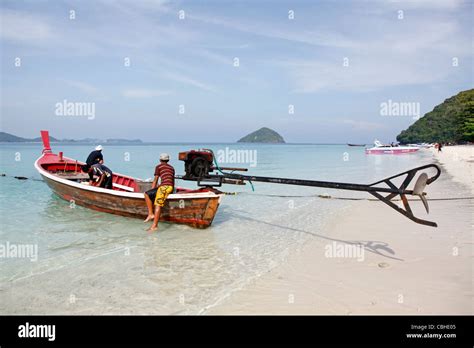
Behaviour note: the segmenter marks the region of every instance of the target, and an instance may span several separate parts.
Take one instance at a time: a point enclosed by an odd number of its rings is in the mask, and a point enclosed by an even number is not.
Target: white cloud
[[[212,52],[206,49],[202,49],[204,50],[199,50],[195,51],[196,54],[207,59],[220,64],[231,66],[233,63],[233,56],[226,56]]]
[[[83,82],[79,81],[67,80],[62,80],[67,84],[80,90],[83,92],[90,94],[97,94],[99,93],[99,89],[96,87],[90,84]]]
[[[402,5],[406,8],[433,9],[428,16],[422,11],[417,11],[416,19],[400,21],[388,16],[344,16],[344,22],[336,16],[331,23],[316,23],[304,26],[288,25],[287,21],[250,20],[240,17],[219,17],[187,11],[185,23],[177,22],[171,2],[164,0],[115,1],[103,0],[87,6],[95,9],[88,18],[88,25],[70,25],[54,21],[49,17],[2,9],[2,38],[15,41],[33,52],[27,44],[43,46],[40,54],[71,57],[108,55],[114,58],[131,55],[133,69],[143,69],[139,61],[149,61],[155,76],[208,91],[216,91],[215,87],[205,81],[212,73],[212,63],[231,64],[236,47],[246,48],[250,46],[238,44],[249,40],[241,33],[258,36],[264,39],[277,39],[282,48],[273,50],[274,57],[275,76],[285,74],[291,78],[291,91],[307,93],[324,89],[347,90],[371,90],[389,86],[430,83],[446,78],[453,70],[449,65],[451,57],[464,58],[470,54],[471,44],[461,32],[455,16],[445,10],[458,8],[466,3],[461,1],[425,0],[379,2],[371,1],[365,6],[380,10],[391,11]],[[233,54],[225,55],[218,47],[226,42],[214,42],[212,31],[218,32],[221,28],[234,30],[228,41]],[[251,42],[252,49],[246,52],[249,62],[258,60],[261,53],[258,44]],[[94,93],[94,88],[76,81],[74,86],[88,93]],[[302,51],[289,49],[285,46],[285,41],[302,46]],[[347,56],[351,62],[348,68],[342,67],[342,58]],[[252,71],[253,66],[249,64],[245,67]],[[256,73],[251,77],[256,78],[262,75]],[[190,60],[191,54],[199,58]],[[159,67],[157,61],[166,63]],[[352,27],[352,32],[343,30]],[[293,56],[301,52],[296,60]]]
[[[385,5],[396,8],[403,9],[440,9],[444,10],[457,9],[466,2],[463,0],[389,0],[385,2],[385,3]],[[380,5],[384,4],[383,0]]]
[[[27,42],[31,44],[35,44],[42,43],[53,38],[55,36],[52,28],[44,17],[6,9],[2,9],[0,12],[1,24],[0,36],[4,39],[14,41],[19,41],[23,43]]]
[[[450,62],[453,57],[465,57],[472,56],[470,39],[450,11],[460,7],[466,3],[459,0],[448,1],[440,0],[416,0],[414,1],[393,1],[386,3],[376,1],[365,3],[367,12],[374,11],[394,11],[401,6],[405,9],[419,9],[414,20],[398,20],[395,11],[393,16],[366,14],[361,15],[356,8],[357,15],[345,17],[344,26],[333,26],[331,32],[317,24],[307,29],[295,26],[289,27],[280,21],[249,21],[230,18],[191,14],[187,18],[202,23],[262,37],[287,41],[292,43],[310,45],[305,49],[314,51],[314,60],[305,55],[300,58],[290,58],[292,50],[277,52],[272,65],[283,67],[293,83],[293,92],[314,92],[325,89],[334,90],[373,90],[385,87],[431,83],[442,80],[454,72]],[[344,57],[349,57],[350,66],[345,68],[341,65]],[[343,31],[347,27],[354,27],[353,31]]]
[[[144,13],[157,12],[168,12],[169,8],[168,6],[170,2],[169,0],[132,0],[134,1],[126,0],[99,0],[96,2],[109,9],[113,8],[122,12],[127,15],[140,15]]]
[[[274,22],[270,23],[260,22],[252,22],[236,21],[229,18],[220,18],[197,15],[187,15],[189,19],[208,24],[226,27],[238,31],[264,37],[318,46],[345,47],[354,47],[355,42],[344,35],[338,33],[327,31],[318,31],[312,30],[300,31],[287,28],[289,27],[281,28],[276,27]]]
[[[375,56],[349,60],[349,67],[343,67],[343,56],[337,61],[328,62],[324,61],[292,62],[289,68],[289,74],[295,86],[293,92],[300,93],[307,93],[316,92],[322,90],[338,90],[369,91],[391,86],[424,84],[436,81],[445,77],[449,74],[448,68],[444,69],[439,69],[424,65],[421,61],[413,62],[408,59],[397,58],[384,60],[383,52]]]
[[[322,90],[340,90],[369,91],[392,86],[415,85],[432,83],[438,81],[442,81],[455,71],[451,63],[453,57],[472,57],[469,46],[469,38],[463,34],[458,24],[447,19],[437,20],[420,18],[415,21],[394,25],[391,21],[377,23],[387,29],[373,37],[360,40],[354,44],[355,49],[348,49],[341,52],[335,50],[329,57],[312,59],[292,59],[274,63],[284,66],[294,86],[293,92],[306,93],[316,92]],[[343,67],[343,61],[347,57],[349,65]]]
[[[203,90],[215,92],[216,91],[214,87],[210,85],[200,81],[194,79],[179,73],[168,72],[164,72],[162,76],[167,79],[188,85],[196,87]]]
[[[1,26],[0,37],[20,46],[40,46],[43,50],[34,52],[44,55],[50,54],[71,56],[104,55],[113,55],[128,53],[133,49],[137,54],[147,52],[162,46],[185,44],[196,39],[196,33],[183,26],[177,25],[172,22],[162,20],[169,10],[167,1],[158,0],[122,1],[102,0],[85,4],[79,3],[73,7],[77,12],[75,21],[69,20],[67,11],[59,15],[53,11],[45,15],[40,13],[41,9],[34,11],[1,9]]]
[[[146,98],[159,97],[171,94],[172,93],[171,91],[163,90],[146,89],[142,89],[138,88],[140,89],[127,89],[122,91],[122,95],[125,97],[130,98]]]

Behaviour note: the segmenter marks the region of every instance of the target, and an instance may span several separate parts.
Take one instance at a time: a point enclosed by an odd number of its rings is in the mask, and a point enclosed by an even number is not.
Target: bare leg
[[[146,231],[154,231],[158,230],[158,223],[161,211],[161,207],[158,205],[156,205],[155,210],[155,212],[152,226]]]
[[[145,194],[145,199],[148,210],[148,215],[144,222],[147,222],[153,219],[154,218],[153,209],[153,204],[151,200],[148,195],[149,194]]]

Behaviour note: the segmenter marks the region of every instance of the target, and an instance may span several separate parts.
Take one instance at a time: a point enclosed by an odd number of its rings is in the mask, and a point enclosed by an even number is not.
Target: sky
[[[40,129],[47,129],[56,138],[123,138],[159,142],[232,142],[261,127],[273,128],[291,143],[369,143],[376,138],[386,142],[394,141],[397,134],[414,122],[416,115],[381,115],[381,103],[416,103],[422,115],[448,98],[473,86],[473,0],[350,1],[270,1],[232,0],[180,1],[153,0],[15,1],[1,0],[1,87],[1,130],[25,137],[37,137]],[[93,114],[75,109],[71,115],[58,111],[58,105],[65,102],[93,104]]]

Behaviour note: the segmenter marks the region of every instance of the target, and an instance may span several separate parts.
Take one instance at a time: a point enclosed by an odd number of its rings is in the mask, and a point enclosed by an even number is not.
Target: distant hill
[[[22,142],[26,141],[26,139],[7,133],[4,132],[0,132],[0,141],[3,142]]]
[[[238,142],[253,143],[285,143],[283,137],[275,131],[266,127],[263,127],[258,130],[251,133],[238,140]]]
[[[447,99],[442,103],[436,106],[432,111],[427,113],[413,124],[407,129],[403,131],[397,136],[397,140],[402,143],[415,143],[426,142],[430,143],[437,142],[451,142],[455,143],[464,142],[474,142],[474,89],[461,92],[455,96]]]
[[[133,140],[125,139],[106,139],[105,143],[109,144],[120,143],[120,144],[127,143],[141,143],[143,142],[139,139],[131,139]]]
[[[42,141],[40,137],[34,138],[25,138],[17,136],[4,132],[0,132],[0,142],[40,142]],[[50,141],[55,142],[60,141],[54,137],[50,137]]]
[[[50,136],[50,142],[73,143],[91,143],[95,144],[100,143],[114,144],[133,143],[142,143],[141,139],[126,140],[128,139],[96,139],[92,138],[78,139],[63,139],[61,140]],[[17,136],[4,132],[0,132],[0,142],[42,142],[41,137],[31,138],[25,138]]]

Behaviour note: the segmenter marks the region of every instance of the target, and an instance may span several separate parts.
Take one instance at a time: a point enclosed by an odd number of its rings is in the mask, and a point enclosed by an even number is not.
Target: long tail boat
[[[89,176],[81,170],[84,163],[70,158],[64,157],[62,152],[55,154],[51,149],[48,131],[41,131],[43,146],[42,156],[35,161],[35,167],[46,183],[56,195],[65,200],[72,201],[76,204],[95,210],[129,217],[142,218],[147,217],[147,209],[144,197],[144,192],[151,188],[151,183],[137,178],[113,172],[113,190],[89,185]],[[217,211],[222,196],[219,191],[209,187],[204,187],[195,190],[182,188],[177,188],[175,193],[170,194],[160,216],[160,221],[183,224],[198,228],[205,228],[211,225]]]
[[[175,177],[182,180],[195,181],[200,188],[195,190],[177,188],[176,193],[170,194],[160,216],[160,221],[185,224],[199,228],[209,227],[216,213],[223,193],[216,188],[226,184],[243,185],[247,182],[255,182],[328,188],[333,189],[367,192],[409,219],[419,224],[436,227],[436,222],[422,219],[415,216],[410,206],[408,196],[418,196],[429,214],[429,208],[425,188],[440,176],[442,170],[435,164],[429,164],[414,168],[370,184],[362,184],[247,175],[234,173],[237,171],[247,171],[247,168],[227,168],[219,166],[212,150],[208,149],[179,152],[179,159],[185,162],[185,174]],[[113,173],[113,189],[107,189],[89,185],[88,175],[82,171],[82,162],[64,157],[62,151],[55,155],[51,150],[48,131],[41,131],[43,143],[43,154],[35,163],[36,168],[50,188],[61,198],[98,211],[133,217],[143,218],[148,214],[143,193],[150,188],[151,183],[135,178],[117,173]],[[392,200],[399,196],[403,206],[395,204]],[[436,171],[431,177],[424,170]],[[416,180],[411,190],[409,187],[412,181],[417,176]]]

